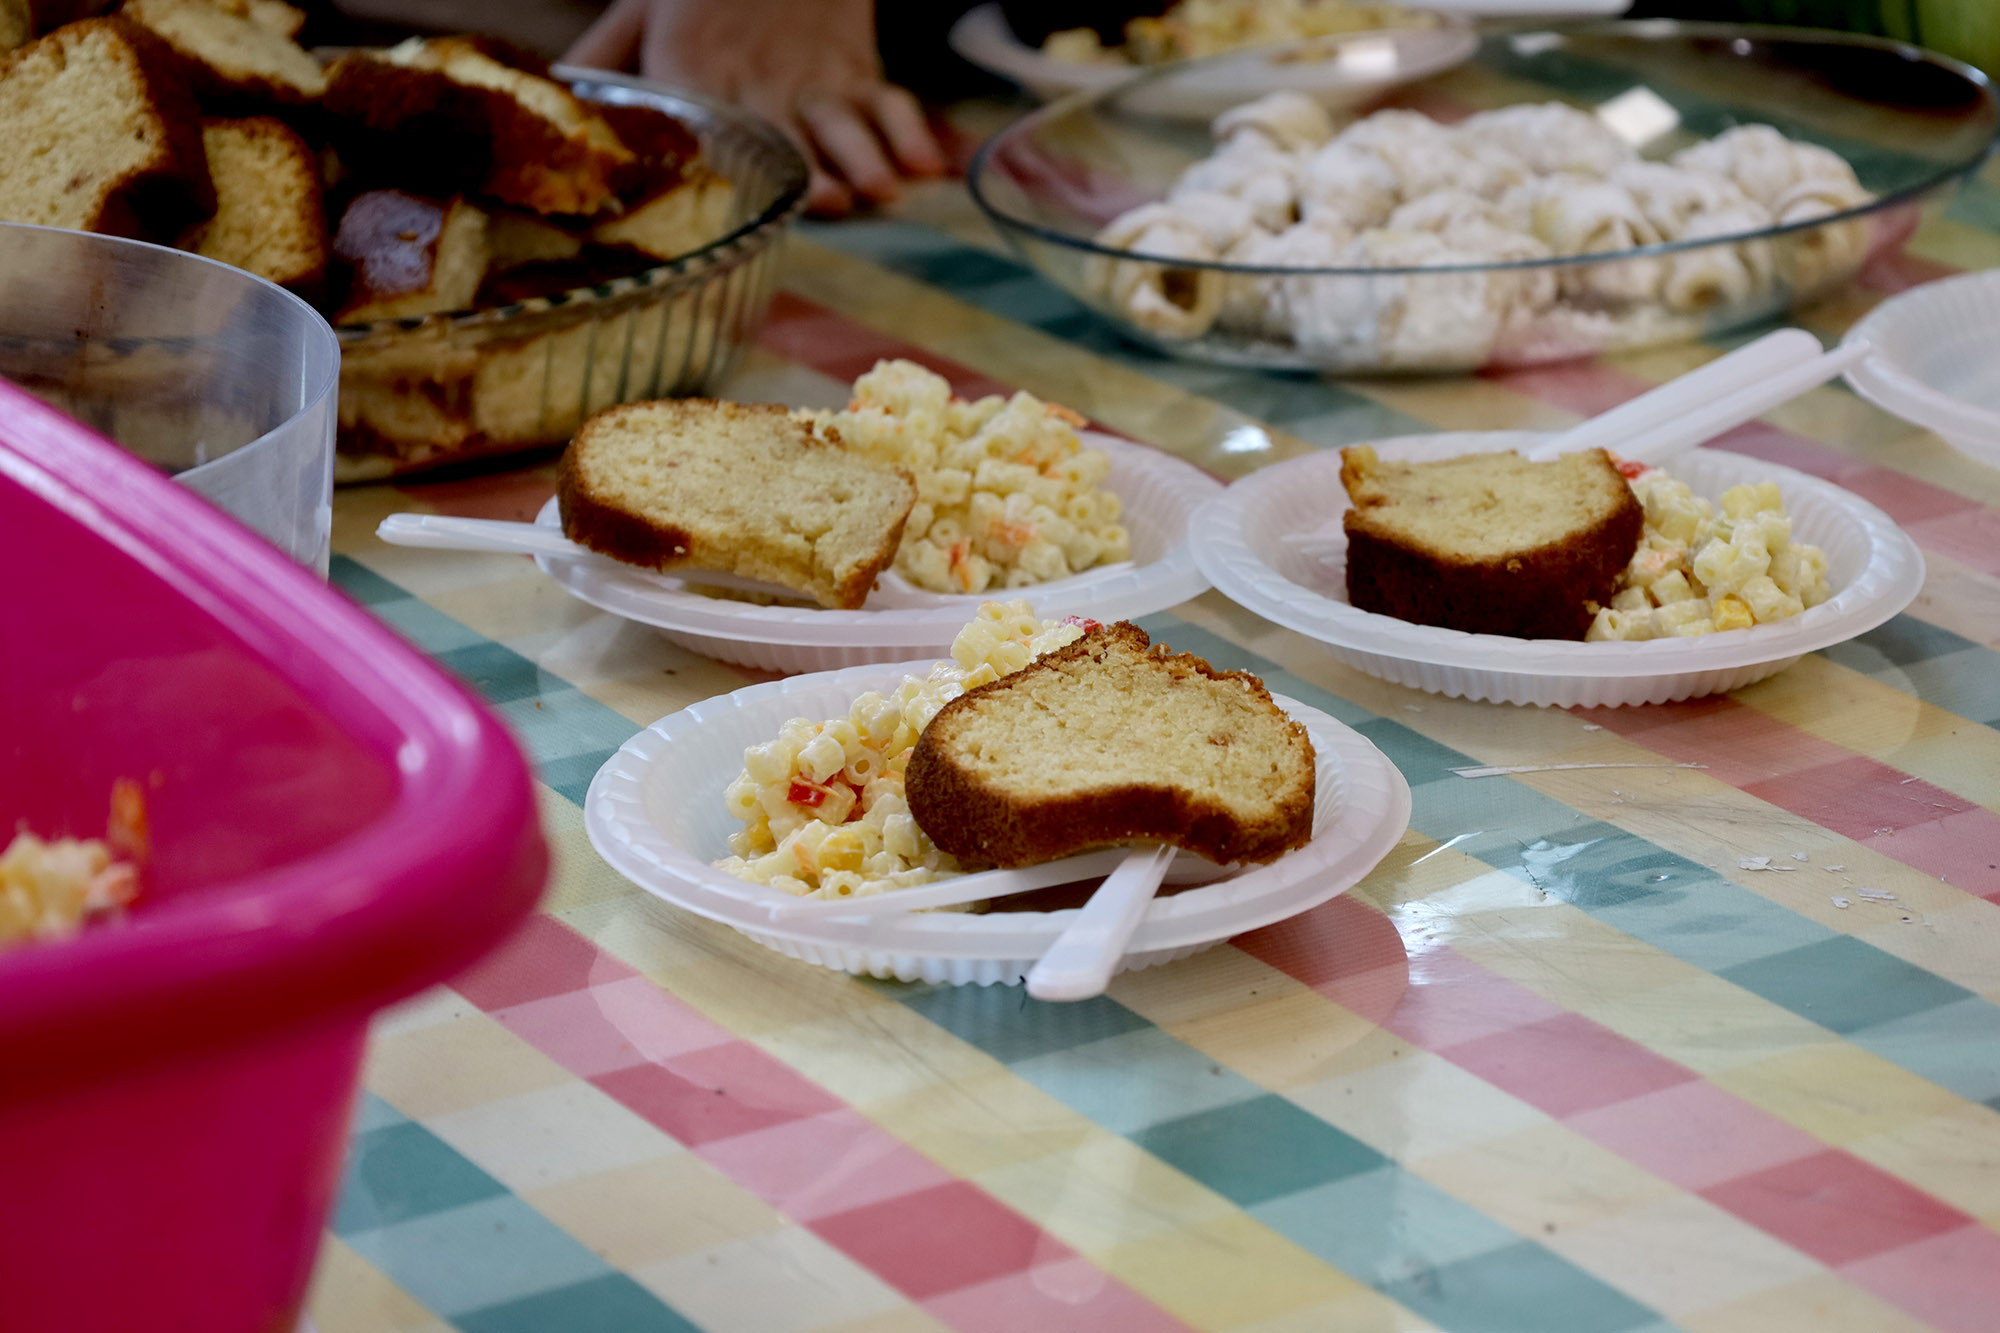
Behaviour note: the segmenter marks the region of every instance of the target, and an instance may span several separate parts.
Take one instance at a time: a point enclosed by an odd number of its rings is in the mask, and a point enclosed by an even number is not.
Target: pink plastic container
[[[154,851],[143,896],[124,921],[91,928],[75,940],[0,952],[0,1330],[15,1333],[169,1330],[272,1333],[293,1328],[337,1181],[369,1014],[468,965],[532,910],[548,865],[525,764],[508,735],[472,697],[364,613],[198,497],[10,385],[0,382],[0,545],[8,559],[0,623],[0,841],[20,822],[39,833],[102,837],[115,778],[146,784]]]

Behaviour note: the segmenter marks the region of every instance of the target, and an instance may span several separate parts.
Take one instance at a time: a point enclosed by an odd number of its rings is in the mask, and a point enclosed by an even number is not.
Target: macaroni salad
[[[957,859],[939,850],[915,823],[904,797],[903,775],[921,731],[944,704],[1082,636],[1094,623],[1073,616],[1061,622],[1037,619],[1026,601],[986,602],[953,640],[952,661],[936,663],[923,677],[907,677],[891,695],[868,691],[855,700],[845,717],[817,723],[798,717],[786,723],[775,740],[745,750],[744,771],[724,790],[727,809],[746,826],[730,836],[731,855],[715,864],[735,876],[801,896],[828,898],[866,895],[923,884],[961,872]]]
[[[41,838],[23,828],[0,851],[0,949],[34,940],[62,939],[75,933],[92,920],[113,915],[139,895],[140,885],[138,863],[147,853],[145,798],[137,784],[122,778],[114,784],[108,838]]]
[[[1660,469],[1643,471],[1629,482],[1645,509],[1643,537],[1610,604],[1597,610],[1586,641],[1626,641],[1695,636],[1784,620],[1829,599],[1825,554],[1818,547],[1791,541],[1791,521],[1774,481],[1733,486],[1722,495],[1721,511]]]
[[[1076,430],[1083,418],[1024,392],[969,402],[953,397],[948,380],[908,360],[881,361],[854,384],[853,399],[844,411],[819,413],[817,421],[855,452],[908,469],[918,484],[918,499],[907,520],[893,567],[915,586],[953,594],[1023,588],[1129,558],[1130,544],[1118,495],[1102,488],[1111,464],[1104,452],[1082,448]]]

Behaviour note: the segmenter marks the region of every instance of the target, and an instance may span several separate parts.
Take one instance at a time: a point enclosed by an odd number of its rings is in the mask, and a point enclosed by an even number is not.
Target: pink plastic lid
[[[203,500],[15,387],[0,381],[0,546],[10,558],[0,618],[0,843],[18,822],[44,835],[102,836],[112,781],[131,777],[146,786],[154,847],[145,894],[124,920],[92,926],[75,939],[0,952],[0,1101],[378,1006],[442,979],[493,945],[532,909],[548,868],[527,768],[512,738],[467,691],[365,613]]]

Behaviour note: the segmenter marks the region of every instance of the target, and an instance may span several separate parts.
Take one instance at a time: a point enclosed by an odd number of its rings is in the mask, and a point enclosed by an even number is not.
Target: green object
[[[1881,0],[1885,32],[1977,65],[1990,74],[2000,74],[2000,7],[1991,0]]]
[[[2000,77],[2000,0],[1694,0],[1641,0],[1631,11],[1633,17],[1648,16],[1813,27],[1896,38],[1960,59]]]

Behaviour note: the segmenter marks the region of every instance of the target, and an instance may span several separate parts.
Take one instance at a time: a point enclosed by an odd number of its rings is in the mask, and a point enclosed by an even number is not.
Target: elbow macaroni
[[[799,895],[825,898],[867,895],[922,884],[961,872],[956,859],[936,848],[911,817],[903,792],[903,774],[920,733],[940,708],[952,698],[1026,666],[1032,659],[1081,637],[1089,625],[1075,618],[1059,622],[1038,620],[1026,602],[987,602],[953,640],[952,661],[938,663],[923,677],[907,677],[890,696],[871,691],[856,698],[846,717],[815,724],[801,717],[787,722],[773,741],[746,749],[743,772],[724,789],[726,807],[745,827],[730,836],[731,855],[715,864],[737,877]]]
[[[1774,481],[1732,487],[1722,495],[1721,511],[1662,470],[1653,467],[1630,481],[1645,510],[1643,536],[1609,605],[1597,610],[1587,641],[1629,641],[1701,635],[1785,620],[1830,597],[1824,553],[1816,546],[1791,541],[1791,521]]]
[[[918,484],[918,501],[907,519],[894,567],[911,583],[935,591],[961,594],[1024,587],[1130,558],[1130,543],[1118,495],[1102,488],[1111,463],[1103,452],[1080,447],[1075,415],[1023,392],[969,402],[953,397],[947,380],[910,361],[883,361],[855,382],[853,400],[843,412],[819,414],[819,423],[855,451],[908,469]]]

